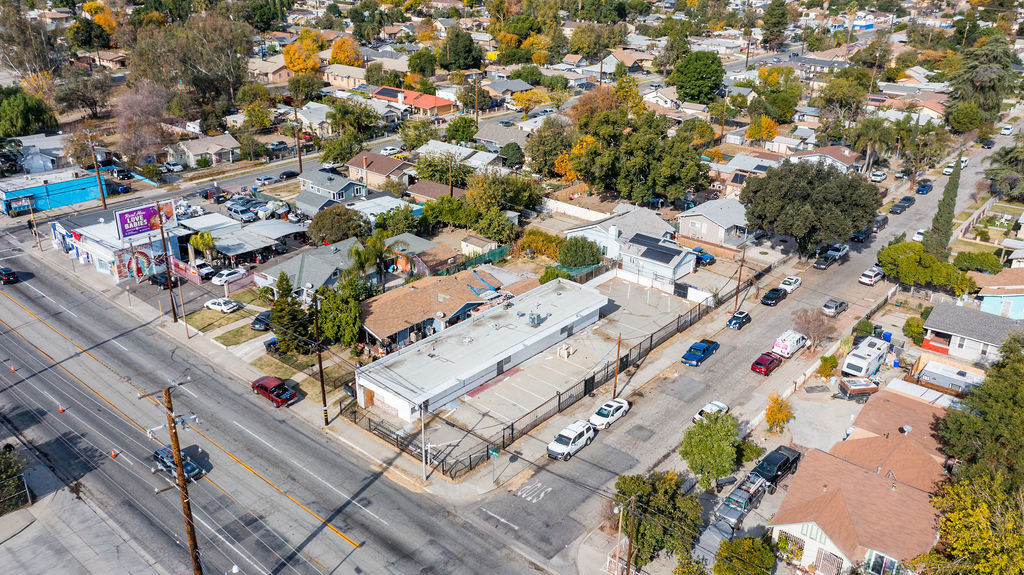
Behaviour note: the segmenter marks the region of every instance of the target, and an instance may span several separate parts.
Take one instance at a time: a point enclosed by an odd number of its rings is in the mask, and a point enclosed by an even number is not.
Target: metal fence
[[[756,272],[750,277],[737,286],[724,293],[719,293],[715,295],[716,303],[717,307],[728,301],[732,300],[736,297],[737,289],[741,292],[749,289],[756,283],[765,277],[775,269],[788,262],[796,256],[788,255],[761,269]]]

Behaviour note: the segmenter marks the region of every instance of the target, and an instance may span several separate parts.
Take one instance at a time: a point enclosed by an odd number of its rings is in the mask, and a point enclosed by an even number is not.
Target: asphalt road
[[[24,282],[0,288],[0,316],[7,324],[0,333],[0,355],[18,364],[17,374],[4,373],[0,404],[8,418],[47,458],[66,481],[79,483],[84,497],[91,497],[170,572],[182,572],[186,566],[180,505],[173,490],[154,496],[153,489],[168,486],[169,476],[150,474],[149,454],[167,438],[165,430],[154,430],[155,440],[148,439],[144,430],[164,424],[163,410],[146,400],[137,399],[138,390],[157,391],[171,379],[191,375],[193,381],[174,394],[177,414],[198,413],[202,422],[180,434],[183,447],[204,450],[196,459],[208,475],[190,488],[203,557],[209,572],[222,572],[238,564],[244,573],[534,573],[538,567],[477,526],[461,521],[447,505],[397,486],[332,440],[250,393],[246,385],[213,362],[186,349],[113,306],[101,295],[80,285],[67,271],[50,269],[27,256],[15,257]],[[10,260],[17,254],[6,234],[0,244]],[[361,544],[356,550],[333,529]],[[39,355],[44,350],[54,361]]]

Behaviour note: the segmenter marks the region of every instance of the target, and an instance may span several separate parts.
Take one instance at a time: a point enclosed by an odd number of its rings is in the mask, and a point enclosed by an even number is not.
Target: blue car
[[[734,313],[727,321],[727,327],[732,329],[741,330],[746,325],[751,322],[752,319],[749,313],[745,311],[739,310]]]
[[[704,339],[692,345],[682,357],[681,363],[695,367],[701,366],[702,362],[715,353],[720,345],[716,342],[708,339]]]
[[[707,266],[711,265],[715,263],[716,259],[714,255],[709,253],[700,247],[696,247],[691,250],[696,256],[698,264]]]
[[[933,184],[929,182],[924,182],[919,185],[915,191],[918,194],[925,195],[929,193],[933,188]]]

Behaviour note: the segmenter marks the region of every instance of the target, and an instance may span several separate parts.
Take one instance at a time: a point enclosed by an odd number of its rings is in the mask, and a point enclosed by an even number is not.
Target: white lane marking
[[[33,285],[31,284],[27,284],[30,288],[34,290],[41,295],[47,299],[55,303],[58,303]]]
[[[384,524],[389,525],[387,522],[340,490],[315,474],[293,459],[290,459],[291,463],[304,471],[337,493],[341,496]]]
[[[354,449],[378,464],[384,466],[388,466],[384,462],[348,440],[337,434],[333,434],[335,437],[350,447]]]
[[[519,527],[497,515],[482,507],[480,509],[492,517],[498,520],[498,521],[507,525],[518,531]]]
[[[261,437],[240,424],[236,421],[233,421],[234,424],[246,432],[275,451],[281,453],[276,447],[265,440]]]
[[[185,387],[181,387],[181,389],[190,395],[195,398],[198,398],[198,395],[191,391],[189,388]]]
[[[60,307],[73,316],[77,318],[79,318],[79,316],[67,308],[63,305],[60,305]]]
[[[121,347],[123,350],[128,351],[128,349],[124,346],[115,340],[112,340],[112,344],[113,343],[119,347]]]
[[[17,258],[22,257],[29,254],[16,254],[12,255],[3,257],[0,257],[0,260],[5,260]]]
[[[527,412],[530,410],[521,404],[495,391],[493,394],[500,398],[513,404]]]

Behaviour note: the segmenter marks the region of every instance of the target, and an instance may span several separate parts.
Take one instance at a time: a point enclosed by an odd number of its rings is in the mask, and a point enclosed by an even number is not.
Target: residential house
[[[127,56],[122,52],[103,50],[97,50],[87,54],[93,64],[99,65],[108,70],[119,70],[127,67]]]
[[[369,188],[381,190],[388,180],[396,181],[404,187],[408,185],[409,176],[406,170],[410,169],[412,165],[400,159],[371,152],[362,151],[346,163],[349,169],[349,177],[357,181],[365,183]]]
[[[332,87],[344,90],[355,88],[365,82],[365,69],[358,67],[339,64],[329,64],[321,69],[321,75],[324,81]]]
[[[300,191],[309,191],[338,202],[342,203],[367,196],[367,184],[358,182],[324,169],[318,170],[306,170],[299,176],[300,186]]]
[[[677,94],[677,90],[675,86],[668,86],[652,90],[643,95],[642,99],[645,104],[653,104],[662,108],[675,110],[679,110],[682,103]]]
[[[368,98],[355,93],[342,91],[335,91],[330,94],[335,98],[351,100],[370,107],[378,116],[380,125],[388,126],[407,119],[412,115],[413,111],[410,106],[393,102]],[[375,86],[372,91],[377,91]]]
[[[795,108],[794,121],[797,122],[805,122],[811,124],[819,124],[821,115],[820,110],[815,107],[804,105],[800,105]]]
[[[744,206],[734,197],[728,197],[708,201],[680,213],[678,217],[678,237],[691,239],[716,246],[725,247],[734,251],[744,244],[749,238]]]
[[[22,144],[20,164],[25,173],[32,174],[46,172],[72,166],[71,160],[67,155],[64,149],[65,134],[48,135],[41,133],[18,138]]]
[[[589,62],[582,55],[576,54],[567,54],[562,58],[562,63],[569,64],[570,66],[578,68],[586,66]]]
[[[311,191],[303,190],[293,200],[297,211],[301,214],[311,218],[321,211],[326,208],[341,203],[332,199],[328,196]]]
[[[922,348],[934,352],[952,356],[967,362],[989,364],[998,360],[1000,346],[1011,333],[1024,329],[1024,321],[1009,318],[977,310],[970,307],[945,303],[937,303],[924,323],[925,334]]]
[[[193,140],[184,140],[165,147],[170,159],[190,168],[198,168],[198,162],[203,158],[208,159],[212,165],[224,162],[231,163],[240,158],[240,144],[229,134],[222,135],[209,137],[204,136]]]
[[[509,127],[502,126],[492,123],[486,123],[481,125],[475,136],[476,142],[484,145],[492,152],[497,153],[504,146],[510,143],[515,143],[525,152],[528,134],[524,131]]]
[[[431,140],[416,150],[418,155],[451,155],[459,162],[472,168],[478,173],[501,168],[501,159],[497,153],[484,152],[463,146],[443,142],[436,140]]]
[[[512,96],[517,93],[529,91],[534,88],[528,83],[519,79],[514,79],[510,80],[494,80],[489,84],[481,86],[496,99],[503,99],[511,100]]]
[[[417,217],[422,215],[422,206],[409,202],[403,200],[386,193],[382,193],[375,196],[348,202],[344,205],[348,208],[361,214],[371,225],[374,229],[378,216],[395,210],[408,209]]]
[[[737,154],[725,164],[715,163],[710,163],[710,174],[713,180],[712,187],[723,190],[726,195],[736,195],[741,191],[748,177],[759,177],[764,175],[768,169],[780,166],[784,158],[780,155],[764,151],[766,152],[745,152]]]
[[[251,78],[257,82],[269,85],[285,85],[294,74],[291,70],[286,67],[284,63],[284,58],[282,54],[276,54],[265,59],[257,58],[249,58],[247,69]]]
[[[839,59],[824,59],[807,56],[799,56],[788,61],[788,64],[793,67],[798,76],[806,80],[814,79],[816,77],[831,74],[850,66],[852,63]]]
[[[382,27],[379,36],[381,39],[389,41],[395,41],[401,36],[407,33],[407,31],[404,27],[395,25],[387,25]]]
[[[873,394],[854,421],[847,439],[837,444],[827,453],[813,448],[805,454],[778,510],[769,523],[773,540],[786,541],[791,549],[799,551],[797,563],[800,568],[822,574],[837,575],[856,569],[875,575],[905,572],[910,561],[931,549],[936,542],[938,513],[931,504],[931,494],[945,477],[945,457],[932,430],[945,413],[945,409],[920,398],[887,389]]]
[[[461,252],[465,257],[469,258],[495,250],[499,247],[499,242],[485,238],[472,234],[470,234],[461,240],[460,245]]]
[[[641,233],[659,239],[671,239],[675,232],[671,224],[665,221],[653,211],[646,208],[641,208],[627,204],[620,204],[613,215],[566,229],[564,233],[567,239],[579,236],[596,243],[601,249],[602,256],[615,260],[621,259],[623,247],[634,234]]]
[[[803,139],[779,135],[770,141],[765,141],[763,145],[766,150],[786,156],[802,149]]]
[[[706,51],[715,53],[721,56],[732,57],[739,56],[746,47],[746,43],[741,41],[721,38],[704,38],[695,36],[690,38],[690,49],[693,51]]]
[[[321,137],[329,136],[333,134],[333,128],[331,124],[328,120],[328,115],[331,111],[333,107],[317,102],[309,102],[293,113],[297,115],[298,119],[304,130],[315,134]],[[293,111],[289,107],[288,111]]]
[[[431,117],[455,112],[458,106],[456,102],[419,92],[388,87],[380,87],[373,93],[372,98],[380,101],[393,102],[403,105],[411,106],[415,113]]]
[[[577,29],[582,28],[587,24],[583,22],[567,21],[561,25],[562,32],[566,39],[571,39],[573,32]]]
[[[532,133],[541,127],[545,121],[549,119],[568,125],[572,124],[572,120],[566,116],[556,113],[532,118],[516,123],[517,128],[528,133]]]
[[[966,274],[972,278],[980,289],[976,296],[981,302],[980,311],[1016,320],[1024,320],[1024,267],[1002,269],[998,274],[991,274],[975,271],[971,271]]]
[[[391,251],[396,255],[394,262],[395,269],[410,276],[426,276],[435,275],[455,264],[458,255],[451,247],[424,239],[410,233],[403,233],[387,239],[386,244]]]
[[[545,67],[540,68],[541,74],[545,76],[561,76],[566,79],[568,89],[573,90],[579,89],[583,84],[587,82],[587,76],[574,71],[561,68],[552,68]]]
[[[653,60],[653,55],[647,52],[625,49],[612,49],[608,52],[618,63],[622,63],[630,73],[634,73],[642,71],[644,67],[652,64]]]
[[[842,173],[860,170],[864,162],[864,156],[844,146],[836,145],[831,145],[812,150],[796,152],[790,157],[794,161],[820,163],[837,168]]]
[[[281,271],[286,274],[295,290],[294,294],[304,301],[310,300],[311,292],[323,287],[331,287],[340,281],[344,273],[352,269],[355,263],[352,253],[353,246],[359,245],[358,238],[352,237],[330,245],[321,246],[309,251],[301,251],[293,257],[254,274],[254,281],[258,287],[267,286],[274,290]],[[306,289],[307,284],[312,284],[312,290]]]
[[[443,196],[451,195],[456,198],[460,198],[465,195],[466,190],[458,187],[449,187],[449,185],[439,183],[424,179],[419,179],[406,190],[407,195],[420,202],[424,202],[435,200]]]

